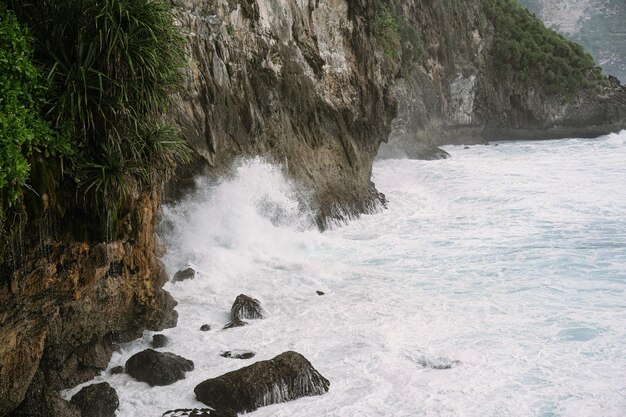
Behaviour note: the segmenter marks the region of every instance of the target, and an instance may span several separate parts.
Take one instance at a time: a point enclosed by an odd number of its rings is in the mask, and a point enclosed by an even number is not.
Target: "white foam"
[[[176,207],[165,208],[164,215],[171,228],[164,238],[170,251],[165,259],[170,273],[191,263],[200,270],[197,279],[166,286],[179,302],[179,327],[164,331],[171,341],[165,349],[193,360],[197,368],[172,386],[151,388],[124,375],[98,377],[117,388],[121,403],[118,417],[157,416],[169,409],[203,407],[194,398],[193,389],[201,381],[292,349],[301,353],[332,383],[328,394],[261,408],[251,416],[544,416],[623,416],[626,409],[626,169],[625,132],[595,140],[502,143],[498,146],[446,147],[454,158],[442,161],[381,161],[374,167],[375,183],[389,198],[389,209],[321,235],[311,226],[311,216],[303,207],[302,190],[284,178],[281,170],[258,159],[240,163],[233,176],[215,184],[206,184],[203,191]],[[199,332],[202,323],[218,329],[228,322],[231,304],[240,292],[260,300],[268,316],[245,327],[222,331]],[[147,347],[152,334],[147,332],[143,339],[123,346],[108,366],[123,365],[130,355]],[[222,350],[251,349],[258,355],[247,362],[220,357]],[[63,393],[69,398],[78,388]]]

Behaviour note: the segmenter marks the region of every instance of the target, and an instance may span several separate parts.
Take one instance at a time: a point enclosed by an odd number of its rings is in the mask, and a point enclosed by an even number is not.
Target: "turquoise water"
[[[172,343],[165,349],[194,360],[197,369],[172,386],[151,388],[124,375],[97,377],[117,387],[122,402],[118,416],[154,416],[172,408],[199,407],[192,388],[203,380],[291,349],[302,352],[331,383],[329,394],[259,409],[252,416],[626,416],[626,132],[593,140],[570,140],[531,142],[501,142],[498,146],[446,147],[454,158],[440,161],[387,160],[375,163],[375,185],[389,198],[389,209],[322,234],[308,227],[312,215],[297,202],[309,191],[286,179],[281,170],[258,159],[240,162],[233,176],[218,183],[201,182],[202,191],[177,206],[165,208],[164,218],[173,228],[164,238],[169,250],[165,260],[171,273],[190,264],[200,272],[196,280],[167,286],[179,303],[179,327],[165,331]],[[207,323],[218,330],[227,322],[230,305],[239,292],[261,299],[269,317],[243,328],[226,331],[199,332],[200,325]],[[123,346],[108,366],[122,365],[130,355],[149,346],[150,332],[144,338]],[[253,349],[257,358],[241,363],[219,357],[220,350]]]

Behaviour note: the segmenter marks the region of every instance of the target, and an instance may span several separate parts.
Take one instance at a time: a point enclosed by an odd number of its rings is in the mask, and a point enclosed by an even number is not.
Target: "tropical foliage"
[[[31,172],[31,161],[38,157],[67,157],[73,154],[67,138],[51,129],[42,116],[41,112],[46,92],[46,83],[39,70],[33,63],[32,42],[27,30],[20,26],[14,13],[8,10],[5,5],[0,4],[0,227],[0,234],[6,235],[16,225],[24,221],[23,197]]]
[[[515,0],[483,0],[484,9],[495,30],[492,54],[498,70],[504,74],[512,74],[520,81],[534,81],[544,86],[549,93],[574,94],[581,90],[594,88],[605,82],[600,69],[589,54],[578,44],[569,40],[549,29],[533,14],[523,7]]]
[[[181,68],[184,63],[184,39],[172,16],[170,3],[165,0],[32,0],[28,2],[14,0],[8,5],[34,37],[34,59],[39,70],[33,64],[28,33],[12,19],[13,30],[3,18],[0,35],[10,30],[22,36],[19,52],[28,64],[27,70],[16,70],[23,79],[18,84],[24,91],[21,97],[30,101],[22,105],[35,121],[26,123],[31,129],[27,135],[39,151],[46,151],[48,157],[65,157],[62,187],[73,189],[76,196],[72,206],[101,221],[101,235],[111,237],[119,210],[135,190],[148,189],[161,182],[163,176],[170,173],[176,162],[189,159],[190,151],[177,128],[163,120],[171,95],[181,84]],[[23,145],[28,141],[22,138],[20,143],[7,150],[12,156],[0,155],[0,163],[12,163],[22,189],[28,186],[28,160],[33,152]],[[21,117],[19,111],[10,108],[3,114],[13,123]],[[14,156],[21,145],[20,157]],[[8,39],[9,43],[15,45],[15,40]],[[4,15],[14,15],[5,10]]]

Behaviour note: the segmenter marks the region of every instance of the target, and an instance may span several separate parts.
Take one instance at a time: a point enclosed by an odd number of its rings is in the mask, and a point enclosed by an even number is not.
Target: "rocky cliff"
[[[189,30],[190,48],[190,82],[188,91],[181,95],[174,116],[197,151],[212,168],[210,172],[219,173],[240,155],[263,155],[284,165],[289,173],[315,192],[313,200],[322,219],[369,211],[383,200],[370,181],[372,163],[380,143],[387,138],[391,121],[395,113],[395,103],[390,91],[393,74],[386,70],[373,28],[377,0],[335,0],[331,1],[297,0],[212,0],[175,0],[181,22]]]
[[[188,87],[180,93],[169,116],[179,124],[197,153],[197,166],[216,176],[226,172],[236,157],[259,154],[282,164],[293,177],[314,191],[313,200],[322,221],[368,212],[385,200],[370,181],[373,160],[392,129],[391,141],[408,144],[404,151],[416,154],[437,143],[476,142],[502,136],[557,136],[601,133],[624,125],[625,89],[615,84],[562,101],[531,82],[518,84],[515,78],[497,71],[491,52],[495,31],[478,0],[448,2],[417,0],[389,3],[379,0],[173,0],[178,18],[189,39]],[[174,301],[161,287],[168,278],[158,258],[163,252],[154,233],[160,196],[156,193],[136,193],[123,215],[121,236],[110,242],[95,241],[80,234],[80,221],[67,213],[45,215],[25,229],[1,264],[0,286],[0,415],[78,415],[76,410],[57,396],[57,390],[88,380],[107,364],[115,343],[135,338],[145,329],[158,329],[175,324]]]
[[[394,121],[389,146],[382,146],[381,156],[407,155],[414,157],[428,157],[433,151],[433,145],[456,143],[478,143],[495,139],[529,139],[575,137],[591,137],[622,129],[626,126],[626,90],[615,78],[594,89],[576,88],[574,93],[562,94],[553,90],[548,83],[529,77],[522,77],[521,71],[515,69],[501,70],[502,60],[494,56],[495,41],[498,34],[492,18],[485,11],[487,4],[495,1],[477,0],[447,3],[424,0],[414,0],[406,2],[394,2],[395,13],[418,32],[420,56],[408,62],[402,62],[403,70],[393,88],[399,103],[399,115]],[[541,64],[532,54],[526,65],[532,70]],[[519,24],[522,31],[528,21]],[[511,2],[498,0],[502,5]]]
[[[347,1],[241,0],[175,0],[176,13],[189,40],[189,80],[171,112],[198,154],[197,165],[209,166],[209,174],[222,175],[237,156],[262,155],[281,164],[304,185],[314,190],[313,201],[322,220],[371,211],[385,200],[370,181],[372,163],[381,142],[387,138],[396,107],[390,92],[392,75],[384,66],[386,61],[372,29],[375,7],[374,0]],[[136,193],[122,217],[120,236],[104,243],[82,233],[89,228],[81,219],[48,207],[39,220],[31,222],[15,239],[0,269],[0,415],[31,416],[39,415],[76,416],[77,410],[58,396],[57,391],[88,380],[106,366],[116,343],[137,338],[144,329],[159,329],[176,324],[175,303],[162,287],[168,278],[158,257],[163,254],[154,231],[160,199],[158,193]],[[34,204],[46,207],[44,192],[44,197]]]
[[[134,340],[146,329],[158,330],[176,325],[177,314],[173,309],[176,303],[162,288],[167,279],[164,266],[158,259],[164,250],[154,232],[159,201],[158,194],[138,193],[122,218],[123,235],[118,240],[110,242],[94,242],[75,236],[81,220],[69,218],[63,219],[49,213],[25,230],[19,240],[15,241],[0,271],[0,415],[33,416],[78,416],[76,409],[57,395],[58,390],[89,380],[107,365],[113,350],[114,343]]]

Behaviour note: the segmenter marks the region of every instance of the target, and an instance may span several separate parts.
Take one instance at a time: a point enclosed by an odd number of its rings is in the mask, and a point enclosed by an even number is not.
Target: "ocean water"
[[[593,140],[502,142],[498,146],[446,147],[454,158],[440,161],[385,160],[375,163],[374,183],[389,198],[389,208],[321,234],[311,226],[313,213],[307,210],[308,191],[285,178],[281,168],[256,159],[239,162],[232,176],[215,183],[201,182],[201,191],[178,205],[164,208],[164,238],[169,250],[164,260],[171,274],[189,265],[199,270],[196,280],[166,285],[178,302],[179,326],[162,332],[170,338],[170,344],[163,349],[194,360],[195,370],[172,386],[152,388],[125,375],[101,374],[94,382],[106,381],[116,388],[121,401],[118,417],[159,416],[168,409],[204,406],[195,400],[193,388],[202,381],[291,349],[304,354],[331,383],[328,394],[261,408],[250,416],[347,417],[380,416],[594,416],[626,416],[626,131]],[[229,320],[230,306],[240,292],[260,299],[268,317],[242,328],[220,331]],[[108,367],[123,365],[131,355],[148,347],[153,333],[147,331],[142,339],[120,346]],[[247,348],[258,353],[255,358],[243,361],[221,358],[220,351]],[[210,324],[214,331],[200,332],[202,324]],[[67,399],[83,385],[62,393]]]

